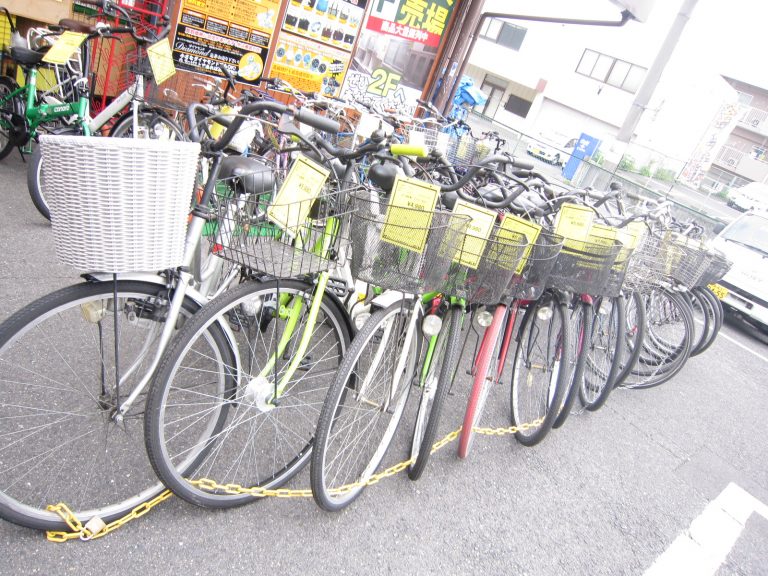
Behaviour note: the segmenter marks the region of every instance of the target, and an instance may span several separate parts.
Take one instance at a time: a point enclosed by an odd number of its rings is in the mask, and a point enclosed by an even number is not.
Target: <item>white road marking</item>
[[[768,520],[768,507],[756,498],[734,483],[729,483],[720,495],[708,504],[700,515],[693,521],[688,529],[675,539],[668,549],[645,571],[644,576],[668,576],[682,574],[689,576],[708,576],[714,574],[724,562],[741,534],[747,521],[752,513],[758,513]]]
[[[739,342],[733,338],[725,334],[721,331],[718,335],[718,337],[721,337],[733,343],[739,347],[755,356],[761,360],[768,363],[768,358],[751,349],[745,345]]]

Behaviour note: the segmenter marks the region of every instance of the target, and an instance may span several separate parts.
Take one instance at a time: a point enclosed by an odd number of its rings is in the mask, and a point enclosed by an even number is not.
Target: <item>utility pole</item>
[[[684,0],[682,5],[640,88],[636,95],[624,121],[617,134],[616,142],[606,156],[606,169],[614,171],[618,165],[631,139],[643,113],[646,109],[655,90],[662,74],[696,5],[699,0]]]

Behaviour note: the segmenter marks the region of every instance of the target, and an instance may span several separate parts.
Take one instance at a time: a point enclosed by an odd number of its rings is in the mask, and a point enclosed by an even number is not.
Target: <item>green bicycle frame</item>
[[[271,401],[273,402],[281,396],[300,364],[310,344],[324,294],[331,274],[327,271],[321,273],[318,278],[309,309],[306,325],[298,346],[293,353],[289,364],[276,388],[275,393]],[[260,372],[259,376],[266,378],[274,369],[277,363],[277,359],[283,356],[293,336],[304,309],[305,303],[304,298],[296,298],[288,294],[280,296],[278,304],[277,316],[286,321],[286,326],[276,350]],[[322,236],[314,246],[312,252],[319,255],[328,254],[333,241],[340,228],[340,223],[337,218],[329,218]],[[296,249],[302,249],[305,239],[299,236],[296,243]]]
[[[9,100],[21,95],[25,95],[25,115],[30,127],[30,135],[34,137],[39,126],[43,123],[56,119],[70,117],[76,115],[85,135],[91,135],[85,120],[88,110],[88,99],[81,95],[75,103],[44,104],[36,105],[38,71],[33,68],[28,71],[25,86],[20,87],[2,99],[0,103],[4,103]]]
[[[425,384],[428,373],[431,366],[432,359],[439,334],[431,337],[429,343],[422,369],[422,373],[420,379],[419,386],[423,388]],[[466,306],[466,301],[462,298],[453,297],[449,297],[449,302],[451,307],[459,304],[464,310]],[[421,302],[425,304],[435,298],[439,294],[434,292],[424,295]]]

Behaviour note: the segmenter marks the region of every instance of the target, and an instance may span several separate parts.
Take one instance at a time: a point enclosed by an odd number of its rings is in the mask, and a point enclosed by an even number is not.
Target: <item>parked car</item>
[[[764,212],[768,211],[768,185],[755,182],[753,182],[734,190],[728,196],[727,205],[743,212],[751,210]]]
[[[721,252],[733,263],[732,268],[713,289],[722,302],[732,313],[768,334],[768,213],[749,212],[740,216],[721,231],[713,241],[712,247]]]
[[[564,166],[570,158],[577,139],[572,139],[563,145],[554,144],[554,139],[548,139],[546,140],[532,140],[528,145],[526,150],[527,154],[538,158],[550,164]]]

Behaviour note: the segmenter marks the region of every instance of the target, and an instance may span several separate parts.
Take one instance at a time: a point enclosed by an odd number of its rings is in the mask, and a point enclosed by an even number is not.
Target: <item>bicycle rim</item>
[[[315,326],[309,326],[309,310],[315,294],[313,285],[285,280],[261,283],[247,283],[232,289],[210,303],[182,331],[160,367],[147,404],[147,446],[151,461],[159,477],[180,497],[201,506],[224,508],[254,501],[248,494],[233,494],[226,490],[199,486],[196,482],[203,479],[244,487],[275,488],[281,486],[302,469],[310,457],[319,412],[348,344],[349,335],[339,309],[323,294]],[[222,330],[229,334],[229,352],[222,355],[214,334]],[[306,351],[299,357],[299,344],[306,334],[310,339]],[[297,368],[290,374],[295,359]]]
[[[372,315],[357,335],[350,350],[345,358],[324,404],[318,425],[316,449],[312,459],[311,477],[313,494],[317,503],[325,510],[335,511],[345,507],[357,498],[382,461],[396,431],[405,406],[416,364],[419,336],[414,334],[408,351],[404,350],[411,310],[398,303]],[[402,373],[395,373],[402,353],[408,354]]]
[[[143,396],[139,396],[120,424],[110,418],[116,406],[113,283],[75,285],[44,297],[12,316],[0,328],[0,439],[0,517],[33,528],[51,530],[66,528],[57,515],[46,510],[46,505],[65,502],[83,523],[95,515],[109,522],[159,493],[162,488],[152,471],[142,445]],[[120,397],[123,401],[146,371],[155,351],[167,304],[165,287],[148,283],[121,281],[117,283],[121,375]],[[188,299],[184,303],[188,315],[198,306]]]

